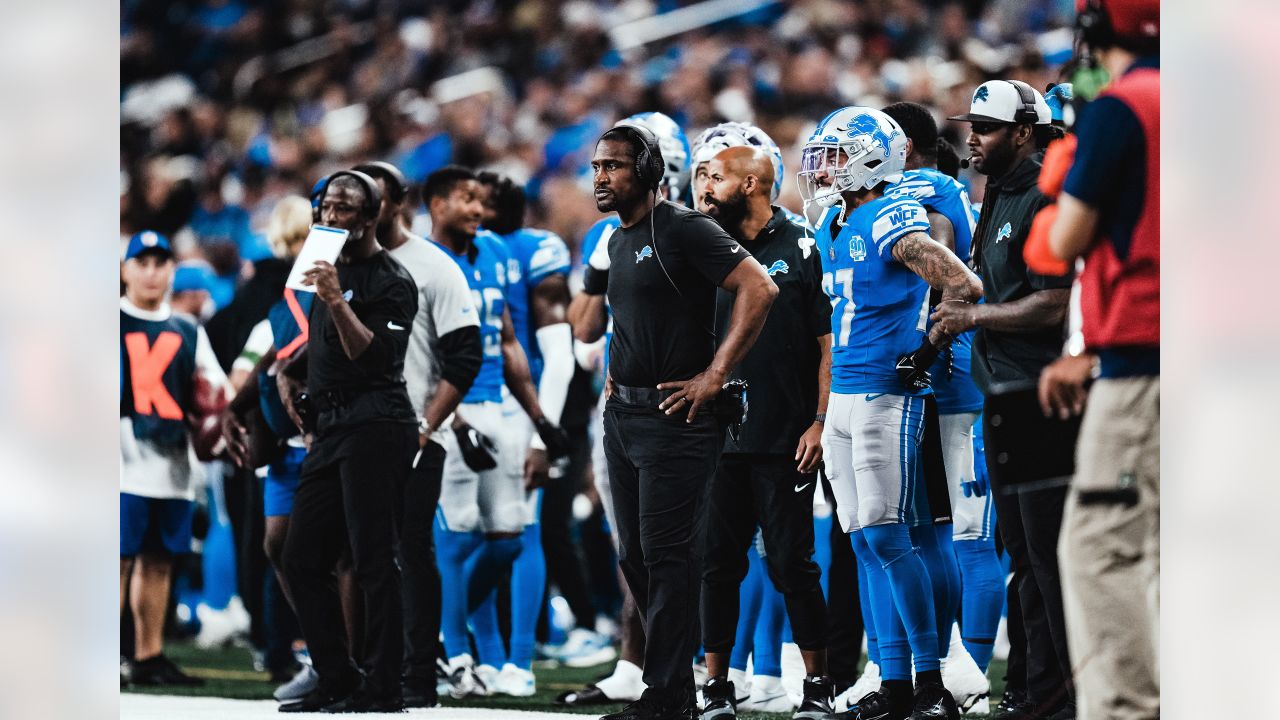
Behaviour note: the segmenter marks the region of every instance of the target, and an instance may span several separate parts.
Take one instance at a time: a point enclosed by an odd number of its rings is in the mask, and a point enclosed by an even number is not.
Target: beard
[[[724,228],[737,227],[747,214],[747,200],[745,195],[740,189],[732,192],[725,199],[710,198],[704,197],[704,201],[707,206],[705,213],[714,219]]]

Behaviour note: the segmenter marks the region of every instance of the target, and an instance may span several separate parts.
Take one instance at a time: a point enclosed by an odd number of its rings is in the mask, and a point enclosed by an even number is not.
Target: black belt
[[[664,390],[648,387],[635,387],[612,384],[611,397],[625,404],[656,408],[661,402],[675,393],[675,389]]]

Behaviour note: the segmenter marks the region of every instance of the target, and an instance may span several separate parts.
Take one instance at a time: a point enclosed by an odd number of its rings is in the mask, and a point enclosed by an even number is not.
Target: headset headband
[[[354,170],[340,170],[329,175],[324,184],[324,188],[319,192],[322,200],[332,182],[340,177],[351,177],[358,181],[366,191],[366,198],[363,210],[374,219],[378,216],[381,204],[381,193],[375,180],[366,173]]]
[[[1038,124],[1040,119],[1036,108],[1035,95],[1034,89],[1026,83],[1018,80],[1007,80],[1018,92],[1022,107],[1014,113],[1014,123],[1023,123]]]

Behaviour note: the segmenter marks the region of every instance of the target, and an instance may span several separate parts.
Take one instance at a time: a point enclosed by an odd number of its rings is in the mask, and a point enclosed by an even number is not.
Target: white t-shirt
[[[438,356],[437,342],[440,337],[463,327],[480,325],[469,284],[456,262],[431,242],[415,235],[405,243],[391,251],[391,255],[407,269],[419,289],[418,311],[411,330],[404,368],[407,391],[417,414],[422,415],[439,381],[441,366]]]
[[[192,500],[195,496],[195,485],[203,481],[203,468],[197,459],[188,439],[184,448],[166,449],[135,437],[131,418],[123,415],[120,419],[121,464],[121,492],[151,498]],[[195,372],[211,385],[229,391],[226,375],[219,364],[203,327],[197,325],[197,340],[195,358]],[[160,321],[167,320],[172,313],[169,304],[163,304],[155,311],[140,310],[126,298],[121,297],[121,308],[125,313],[140,319]]]

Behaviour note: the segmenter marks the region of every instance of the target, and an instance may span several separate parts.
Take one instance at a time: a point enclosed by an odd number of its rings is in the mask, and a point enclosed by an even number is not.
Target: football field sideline
[[[247,700],[210,697],[122,693],[120,699],[120,719],[125,720],[263,720],[281,718],[277,702],[270,700]],[[402,717],[415,715],[443,720],[544,720],[583,717],[569,713],[565,713],[487,708],[436,707],[411,709],[404,713],[370,714],[365,717]],[[333,717],[322,713],[299,713],[291,717]]]

